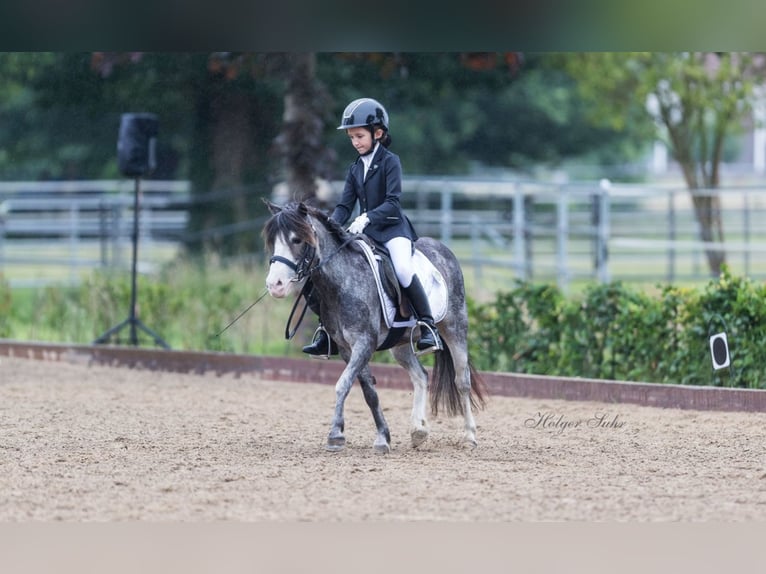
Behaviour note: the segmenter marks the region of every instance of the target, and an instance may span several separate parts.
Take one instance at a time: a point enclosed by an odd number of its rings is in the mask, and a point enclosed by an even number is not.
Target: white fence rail
[[[701,242],[690,193],[685,187],[663,187],[592,182],[560,184],[520,181],[449,179],[410,179],[405,186],[409,212],[420,234],[437,236],[457,250],[465,238],[471,247],[458,252],[462,266],[482,279],[492,271],[500,281],[507,281],[511,269],[515,278],[555,282],[565,290],[574,281],[678,282],[707,280],[710,276],[705,250],[724,250],[731,271],[757,278],[766,278],[766,187],[736,187],[696,191],[700,195],[712,194],[720,198],[725,242],[718,244]]]
[[[97,181],[45,182],[0,182],[0,273],[14,286],[38,286],[53,282],[74,284],[80,281],[83,273],[98,267],[130,268],[131,258],[134,201],[137,182],[130,180],[103,180]],[[171,257],[178,249],[178,235],[185,230],[188,218],[189,182],[145,180],[139,184],[139,246],[141,270],[148,271],[155,264]]]
[[[558,184],[534,181],[486,179],[409,177],[404,180],[403,204],[420,235],[436,236],[455,249],[466,274],[473,273],[475,282],[493,288],[507,287],[513,278],[555,282],[566,290],[573,282],[618,280],[651,283],[707,280],[710,276],[704,250],[722,249],[733,272],[766,279],[766,187],[734,187],[698,192],[718,195],[723,207],[724,244],[702,243],[688,190],[682,187],[613,184],[606,186],[596,182]],[[82,182],[0,182],[0,273],[14,286],[79,281],[85,271],[98,267],[129,267],[134,185],[133,180]],[[139,220],[139,270],[146,271],[177,254],[188,222],[189,184],[184,182],[142,180]],[[236,224],[250,234],[260,222]],[[334,181],[331,187],[337,192],[343,184]]]

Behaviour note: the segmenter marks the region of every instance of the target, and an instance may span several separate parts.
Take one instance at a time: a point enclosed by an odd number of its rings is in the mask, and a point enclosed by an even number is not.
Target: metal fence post
[[[482,258],[480,242],[481,240],[481,221],[478,215],[472,215],[470,219],[470,227],[471,249],[472,257],[474,264],[474,275],[477,281],[481,282],[482,276]]]
[[[675,191],[671,189],[668,193],[668,234],[669,246],[667,252],[668,261],[667,278],[667,283],[672,283],[675,279],[676,255],[676,251],[675,244],[677,236],[676,226]]]
[[[109,209],[105,200],[102,198],[99,202],[99,242],[100,262],[102,268],[107,268],[108,264],[108,228],[107,219],[109,215]]]
[[[556,254],[557,282],[559,287],[563,292],[567,292],[569,276],[567,256],[567,247],[569,232],[568,209],[568,198],[566,193],[562,186],[557,186],[557,221]]]
[[[597,202],[598,223],[596,232],[597,240],[596,251],[597,273],[598,280],[602,283],[610,283],[610,276],[608,266],[608,246],[610,231],[610,191],[611,185],[609,181],[605,179],[600,182],[599,192],[596,194]]]
[[[513,207],[513,226],[514,248],[514,266],[518,277],[522,280],[527,280],[527,267],[525,241],[525,217],[524,194],[518,181],[514,186]]]
[[[122,234],[122,217],[123,207],[121,203],[115,203],[112,205],[111,220],[111,250],[112,254],[111,261],[111,267],[114,269],[121,267],[123,263]]]
[[[4,254],[5,232],[5,215],[8,211],[6,202],[0,202],[0,274],[2,274],[4,267],[4,262],[5,258]]]
[[[744,254],[744,272],[746,276],[750,276],[750,219],[749,198],[749,194],[748,190],[744,190],[743,197],[743,242],[745,245]]]
[[[442,227],[441,232],[441,241],[446,245],[450,247],[452,235],[452,220],[453,216],[452,211],[452,191],[449,186],[445,186],[442,190],[441,195],[441,223]]]
[[[70,208],[70,262],[69,267],[71,284],[76,284],[77,280],[77,265],[78,261],[77,257],[78,251],[78,242],[79,236],[78,232],[79,228],[79,206],[73,202]]]

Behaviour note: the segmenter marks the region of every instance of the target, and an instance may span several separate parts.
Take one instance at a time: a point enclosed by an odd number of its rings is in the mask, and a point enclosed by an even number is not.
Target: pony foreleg
[[[366,366],[358,376],[362,389],[365,400],[371,411],[377,430],[377,434],[373,446],[374,451],[381,454],[388,454],[390,451],[390,434],[388,426],[381,409],[377,392],[374,386],[375,380],[370,371],[369,366]]]
[[[368,362],[371,355],[372,343],[364,347],[352,349],[350,356],[345,349],[340,351],[346,362],[346,366],[335,385],[336,397],[335,411],[327,441],[327,449],[333,451],[341,450],[345,446],[344,425],[344,405],[355,378],[366,371],[369,376]],[[356,345],[363,345],[359,341]]]
[[[326,449],[332,451],[338,451],[344,448],[346,440],[344,434],[344,404],[348,395],[354,379],[354,373],[347,366],[338,380],[335,387],[336,395],[335,409],[330,431],[328,435]]]

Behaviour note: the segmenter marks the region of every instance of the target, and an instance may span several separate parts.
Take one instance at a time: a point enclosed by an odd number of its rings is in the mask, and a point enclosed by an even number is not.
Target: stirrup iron
[[[311,339],[311,344],[313,344],[317,337],[320,332],[324,332],[328,341],[326,353],[317,355],[308,354],[309,358],[329,360],[332,353],[332,347],[333,341],[329,334],[323,326],[320,324],[314,332]]]
[[[421,321],[416,321],[416,323],[421,329],[425,328],[431,333],[437,344],[421,350],[417,349],[417,342],[415,339],[415,330],[413,327],[410,332],[410,345],[413,352],[416,356],[419,356],[428,354],[443,350],[442,340],[436,329]]]

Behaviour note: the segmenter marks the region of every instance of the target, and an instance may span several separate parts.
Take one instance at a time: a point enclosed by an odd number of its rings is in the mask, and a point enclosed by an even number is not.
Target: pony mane
[[[343,226],[331,217],[325,212],[317,208],[307,206],[308,212],[314,217],[327,229],[337,242],[359,253],[363,253],[363,249],[357,243],[357,241],[349,241],[353,235],[346,231]],[[372,239],[364,233],[354,235],[355,239],[363,241],[374,249],[376,247]]]
[[[331,234],[337,241],[342,242],[348,238],[349,234],[337,221],[333,219],[325,212],[318,208],[307,206],[308,213],[320,221],[324,227],[326,227]]]
[[[265,224],[263,232],[265,243],[268,250],[273,250],[276,239],[279,235],[286,240],[293,231],[302,241],[315,246],[315,239],[310,224],[306,218],[304,213],[300,213],[299,204],[292,202],[287,204],[280,210],[273,215]]]
[[[305,243],[316,246],[316,239],[312,229],[311,224],[306,215],[313,217],[323,225],[338,242],[344,242],[349,236],[348,232],[325,212],[318,208],[302,203],[293,201],[286,204],[266,222],[263,231],[265,246],[268,250],[273,250],[276,239],[279,235],[286,239],[292,231]]]

